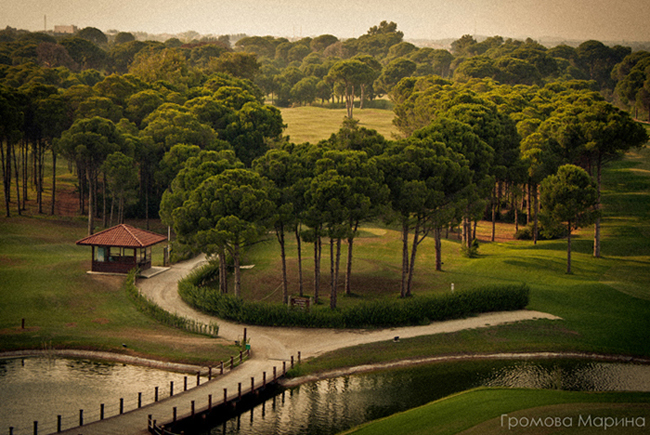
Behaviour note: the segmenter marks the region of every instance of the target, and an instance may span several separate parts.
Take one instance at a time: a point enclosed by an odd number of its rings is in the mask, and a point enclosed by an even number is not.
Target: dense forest
[[[87,214],[89,232],[94,231],[99,217],[105,227],[128,216],[148,219],[160,216],[186,245],[234,263],[235,294],[239,287],[240,251],[270,229],[275,229],[284,260],[286,235],[295,235],[297,243],[313,243],[315,271],[314,294],[318,301],[322,239],[329,243],[332,279],[330,303],[335,308],[342,240],[347,243],[346,292],[349,288],[354,238],[361,222],[382,217],[400,228],[403,235],[402,296],[409,296],[418,245],[429,235],[436,239],[437,265],[441,267],[440,238],[450,227],[459,227],[468,256],[476,249],[472,224],[483,218],[515,221],[520,237],[556,237],[595,220],[594,256],[600,256],[598,204],[602,164],[647,141],[646,131],[632,118],[647,119],[650,112],[650,53],[588,40],[576,47],[561,45],[549,49],[530,39],[523,41],[493,36],[480,42],[467,35],[452,43],[451,50],[422,48],[405,41],[395,23],[382,22],[360,37],[344,40],[328,35],[291,41],[285,38],[244,36],[231,45],[229,37],[144,42],[125,32],[108,35],[95,28],[83,28],[73,35],[34,33],[9,29],[0,32],[0,143],[6,216],[24,211],[28,197],[35,194],[39,213],[55,213],[56,176],[51,178],[51,202],[43,199],[45,162],[64,158],[76,175],[80,214]],[[283,136],[283,120],[277,107],[308,104],[347,108],[347,119],[331,138],[318,144],[293,144]],[[370,107],[393,108],[401,138],[386,138],[357,124],[353,111]],[[595,194],[570,214],[551,211],[562,198],[552,195],[576,180],[584,180],[584,171]],[[227,290],[227,274],[222,268],[221,289]]]

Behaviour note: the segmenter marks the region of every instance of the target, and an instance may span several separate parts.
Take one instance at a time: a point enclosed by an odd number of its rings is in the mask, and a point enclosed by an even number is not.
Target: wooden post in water
[[[265,389],[266,385],[266,372],[263,372],[263,386]]]
[[[254,377],[251,377],[251,392],[254,392],[255,390],[255,388]]]
[[[294,367],[294,357],[292,354],[291,359],[291,369],[295,368]]]
[[[195,402],[193,399],[191,402],[191,416],[194,417],[195,413]]]
[[[81,409],[79,413],[79,426],[83,426],[84,423],[83,418],[83,409]]]
[[[173,407],[173,422],[176,422],[177,418],[177,407]]]
[[[227,404],[227,388],[225,388],[223,389],[224,395],[224,401],[223,399],[224,404]]]
[[[174,382],[172,381],[170,381],[170,397],[173,396],[174,390]]]
[[[158,402],[159,391],[159,387],[157,385],[155,388],[155,396],[154,401],[157,402]]]
[[[57,417],[57,433],[60,433],[62,430],[62,417],[63,416],[59,415]]]
[[[33,427],[33,431],[34,435],[38,435],[38,421],[34,421]]]
[[[104,403],[100,404],[100,420],[103,420],[104,418],[105,405],[103,404]]]
[[[273,368],[273,381],[276,381],[277,377],[277,370],[275,366]]]
[[[120,398],[119,413],[121,416],[124,412],[124,399],[122,398]]]
[[[138,394],[138,409],[141,408],[142,404],[142,394],[140,391]]]
[[[187,376],[184,376],[184,391],[187,391],[187,380],[188,380]]]
[[[241,399],[242,397],[242,386],[241,382],[239,383],[238,384],[238,399]]]
[[[199,386],[200,384],[200,371],[197,371],[197,381],[196,385]]]
[[[212,408],[212,394],[209,394],[208,397],[208,411],[211,412]]]

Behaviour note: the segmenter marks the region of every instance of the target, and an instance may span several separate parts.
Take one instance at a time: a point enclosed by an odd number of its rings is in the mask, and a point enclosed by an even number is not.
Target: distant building
[[[73,25],[55,25],[54,28],[54,33],[72,34],[76,33],[78,29],[77,26]]]

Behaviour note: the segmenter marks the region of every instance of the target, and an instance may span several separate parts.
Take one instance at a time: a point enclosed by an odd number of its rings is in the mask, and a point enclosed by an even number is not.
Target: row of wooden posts
[[[219,375],[223,375],[225,370],[229,367],[231,371],[235,366],[235,357],[231,356],[229,361],[225,362],[221,361],[218,367]],[[239,352],[239,365],[246,359],[250,357],[250,348]],[[56,433],[63,432],[63,417],[58,414],[57,419]],[[84,418],[84,410],[80,408],[79,415],[79,427],[88,423]],[[104,420],[106,407],[104,403],[100,404],[99,420]],[[39,435],[39,421],[33,421],[33,435]],[[120,397],[119,406],[119,415],[124,414],[124,399]],[[159,401],[159,388],[157,385],[154,390],[154,403]],[[137,409],[142,408],[142,392],[138,393]],[[213,367],[208,367],[208,381],[212,379],[213,375]],[[170,397],[174,396],[174,381],[170,381]],[[201,372],[196,372],[196,386],[200,385]],[[187,391],[188,387],[188,376],[185,375],[183,391]],[[14,435],[14,427],[9,427],[9,435]]]
[[[262,372],[262,384],[256,388],[255,383],[255,377],[251,377],[250,382],[250,390],[244,392],[241,381],[238,384],[237,397],[228,400],[228,388],[223,388],[223,400],[220,402],[213,402],[213,394],[207,395],[207,408],[201,413],[197,412],[196,401],[190,401],[190,415],[179,420],[177,407],[172,407],[172,413],[171,420],[163,425],[158,425],[157,421],[153,419],[152,415],[148,415],[148,429],[151,434],[156,435],[176,435],[167,428],[180,424],[184,420],[194,420],[198,415],[202,415],[204,419],[212,413],[217,406],[230,406],[235,409],[238,403],[247,395],[256,395],[267,388],[268,384],[274,384],[287,373],[287,362],[283,361],[282,371],[278,374],[277,367],[273,366],[273,374],[272,379],[267,382],[267,372]],[[290,359],[290,368],[294,368],[296,362],[293,355]],[[297,363],[300,363],[302,353],[298,352]]]

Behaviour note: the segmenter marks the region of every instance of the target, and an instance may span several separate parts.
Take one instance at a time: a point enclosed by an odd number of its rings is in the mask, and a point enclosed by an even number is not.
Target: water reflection
[[[170,382],[174,381],[177,390],[184,385],[184,375],[150,368],[127,365],[119,363],[108,363],[85,360],[77,360],[42,358],[0,360],[0,433],[9,433],[9,427],[14,427],[14,435],[33,434],[33,421],[39,421],[39,433],[56,433],[57,415],[63,416],[63,428],[78,426],[79,420],[79,410],[84,409],[84,420],[88,422],[98,420],[100,413],[100,405],[104,404],[104,416],[108,417],[119,413],[119,400],[124,398],[124,411],[137,408],[138,393],[142,393],[142,405],[154,402],[155,386],[159,386],[159,399],[169,396]]]
[[[472,361],[436,364],[375,373],[348,376],[305,384],[287,391],[239,417],[213,428],[208,434],[266,435],[270,433],[285,435],[306,435],[335,434],[360,424],[418,406],[461,391],[481,386],[597,391],[650,391],[650,366],[572,361]]]

